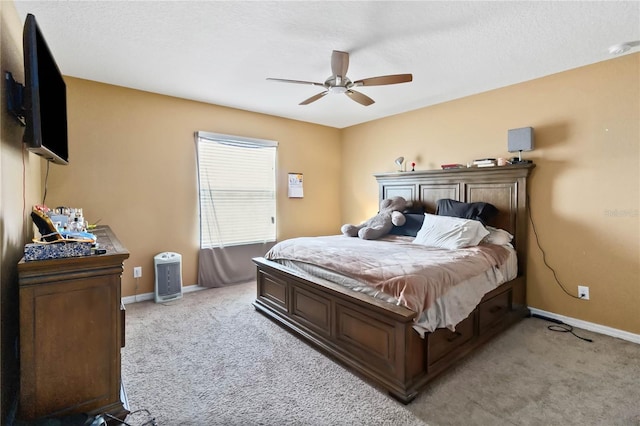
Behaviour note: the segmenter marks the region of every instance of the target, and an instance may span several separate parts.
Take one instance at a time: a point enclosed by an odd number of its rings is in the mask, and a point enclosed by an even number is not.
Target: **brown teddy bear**
[[[406,220],[403,211],[411,207],[411,203],[408,202],[402,197],[398,196],[382,200],[379,213],[359,225],[344,224],[341,228],[341,232],[346,236],[354,237],[357,236],[366,240],[376,239],[389,233],[394,226],[403,226]]]

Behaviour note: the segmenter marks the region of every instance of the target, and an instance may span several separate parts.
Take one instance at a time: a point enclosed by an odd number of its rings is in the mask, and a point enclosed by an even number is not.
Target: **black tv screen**
[[[23,38],[25,77],[25,97],[24,101],[26,128],[23,139],[29,150],[57,164],[67,165],[69,161],[68,148],[66,86],[61,73],[49,48],[39,28],[34,15],[28,13],[24,27]]]

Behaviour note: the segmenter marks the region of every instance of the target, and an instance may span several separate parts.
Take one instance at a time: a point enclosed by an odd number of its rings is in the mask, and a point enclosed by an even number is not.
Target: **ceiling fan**
[[[346,76],[349,63],[349,53],[341,51],[333,50],[331,58],[331,65],[332,75],[326,79],[324,83],[296,80],[273,78],[267,78],[267,80],[289,83],[301,84],[324,87],[326,90],[311,97],[301,102],[299,105],[307,105],[323,97],[329,93],[345,94],[355,101],[367,107],[375,102],[372,98],[352,89],[363,86],[376,86],[403,83],[412,81],[412,74],[399,74],[373,77],[360,80],[352,81]]]

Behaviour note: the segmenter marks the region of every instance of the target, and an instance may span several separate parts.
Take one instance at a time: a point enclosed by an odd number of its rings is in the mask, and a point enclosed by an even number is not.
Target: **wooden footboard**
[[[445,371],[463,357],[518,320],[529,313],[524,304],[524,279],[519,278],[503,285],[486,295],[475,310],[451,332],[447,329],[439,329],[422,339],[412,327],[415,313],[403,307],[376,300],[362,294],[334,284],[320,283],[304,278],[276,263],[262,258],[254,258],[257,268],[257,297],[253,304],[256,309],[335,359],[356,373],[382,387],[401,402],[408,403],[436,376]]]

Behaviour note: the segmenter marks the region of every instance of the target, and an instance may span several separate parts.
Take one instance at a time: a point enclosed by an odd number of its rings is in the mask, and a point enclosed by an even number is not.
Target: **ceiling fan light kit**
[[[347,90],[347,88],[342,86],[330,86],[328,89],[329,93],[334,94],[342,94],[346,92]]]
[[[331,65],[332,75],[326,79],[324,83],[313,82],[309,81],[283,79],[277,78],[267,78],[267,80],[281,82],[325,87],[325,91],[317,94],[301,102],[299,105],[307,105],[323,97],[328,93],[335,94],[345,94],[358,103],[364,106],[368,106],[376,102],[374,100],[360,92],[353,90],[353,88],[364,86],[375,86],[396,84],[408,82],[412,82],[412,74],[400,74],[381,76],[368,78],[352,82],[346,75],[349,63],[349,53],[335,50],[332,52]]]

